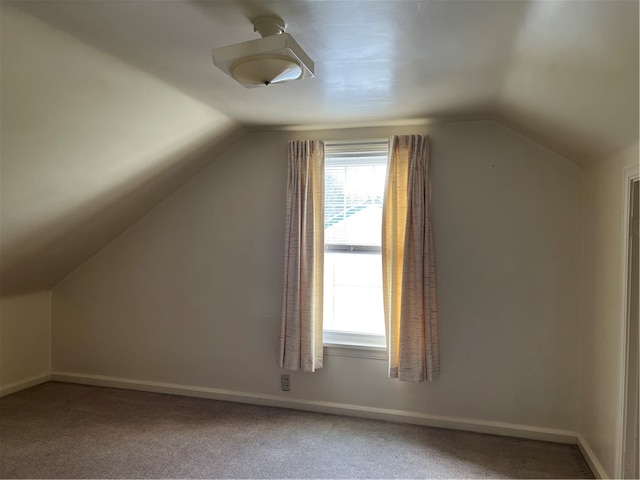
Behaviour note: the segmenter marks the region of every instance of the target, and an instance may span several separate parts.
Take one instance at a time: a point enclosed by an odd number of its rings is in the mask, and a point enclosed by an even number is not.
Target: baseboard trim
[[[46,382],[51,380],[51,374],[45,374],[38,376],[29,378],[22,381],[16,382],[0,387],[0,398],[17,392]]]
[[[609,476],[596,455],[585,438],[581,434],[577,434],[577,444],[582,454],[595,476],[595,477],[600,479],[613,478]]]
[[[366,418],[427,426],[460,430],[569,444],[577,444],[577,433],[570,431],[507,423],[431,415],[415,412],[332,402],[288,398],[271,395],[262,395],[245,392],[149,381],[65,372],[53,372],[50,380],[66,382],[144,391],[188,396],[301,410]]]

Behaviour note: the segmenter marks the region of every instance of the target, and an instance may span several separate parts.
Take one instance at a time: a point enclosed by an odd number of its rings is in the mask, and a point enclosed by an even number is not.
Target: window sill
[[[324,354],[330,356],[339,356],[346,357],[365,358],[379,360],[387,360],[387,351],[385,347],[366,345],[338,344],[326,343],[324,345]]]

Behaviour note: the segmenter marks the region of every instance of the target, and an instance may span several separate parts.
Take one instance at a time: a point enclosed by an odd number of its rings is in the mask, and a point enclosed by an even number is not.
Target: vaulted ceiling
[[[376,0],[368,1],[331,0],[107,1],[58,1],[2,2],[2,262],[1,283],[4,294],[49,288],[203,167],[251,127],[307,127],[482,119],[496,119],[549,147],[581,166],[606,159],[638,141],[638,0],[579,1],[563,0],[517,1]],[[210,49],[256,38],[250,20],[260,14],[275,14],[287,20],[287,29],[314,60],[316,76],[306,81],[246,90],[212,65]]]

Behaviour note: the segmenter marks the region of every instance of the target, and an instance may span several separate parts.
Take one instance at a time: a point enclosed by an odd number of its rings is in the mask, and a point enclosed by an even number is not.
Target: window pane
[[[381,258],[380,254],[336,253],[325,252],[324,329],[329,330],[366,333],[381,335],[385,334],[382,296],[382,277]]]
[[[386,164],[344,165],[331,165],[328,161],[325,174],[325,243],[332,244],[361,245],[380,245],[381,240],[382,196],[384,188],[386,169]]]
[[[386,177],[388,144],[384,142],[362,143],[330,146],[326,151],[325,166],[325,242],[324,331],[337,332],[332,338],[337,343],[354,341],[355,336],[338,337],[345,332],[370,336],[367,343],[376,344],[370,338],[384,339],[385,334],[382,289],[382,273],[380,249],[381,244],[382,202]]]

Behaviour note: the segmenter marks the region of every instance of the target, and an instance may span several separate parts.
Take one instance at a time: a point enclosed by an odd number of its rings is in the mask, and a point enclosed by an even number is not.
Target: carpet
[[[576,446],[357,418],[170,395],[52,382],[0,398],[0,477],[5,478],[594,478]]]

